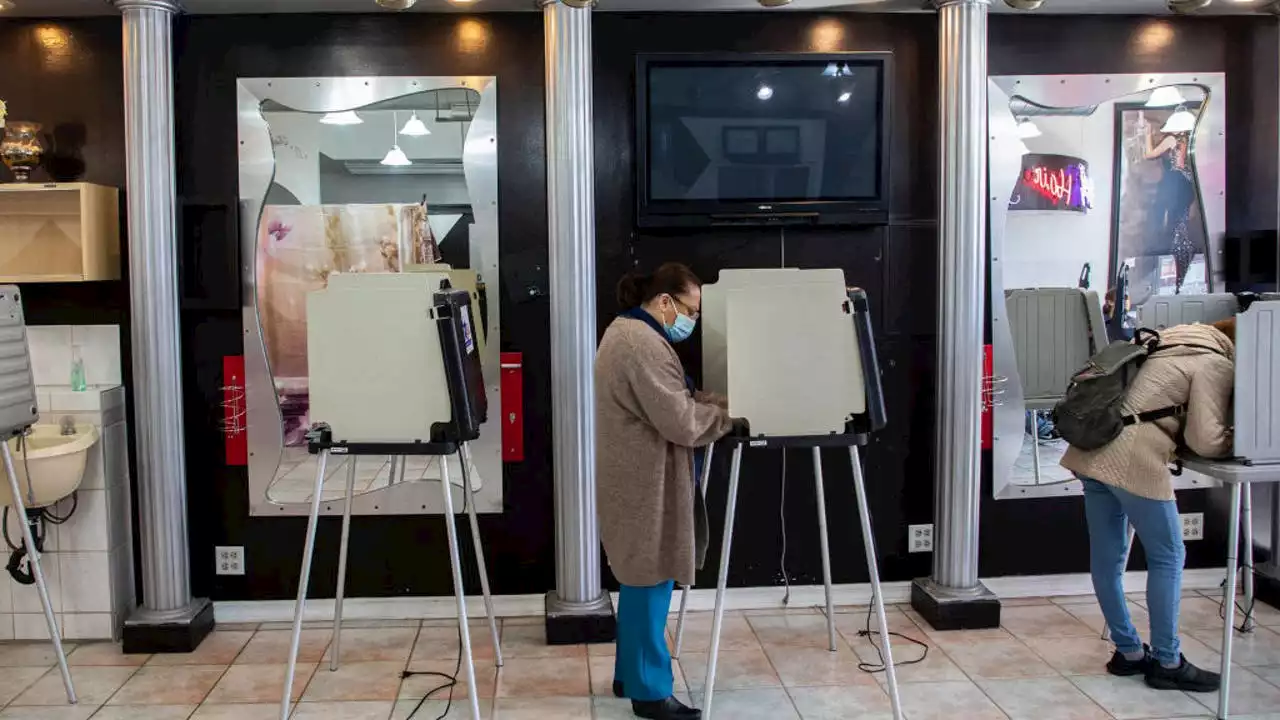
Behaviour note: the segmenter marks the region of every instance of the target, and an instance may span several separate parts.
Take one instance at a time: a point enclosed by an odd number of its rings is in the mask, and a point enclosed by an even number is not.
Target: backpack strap
[[[1188,407],[1186,403],[1131,415],[1127,415],[1122,418],[1122,423],[1126,427],[1141,423],[1151,422],[1156,420],[1174,417],[1180,417],[1186,415]]]

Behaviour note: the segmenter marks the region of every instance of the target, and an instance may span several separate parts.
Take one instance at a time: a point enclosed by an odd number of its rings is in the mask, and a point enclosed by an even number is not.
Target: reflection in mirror
[[[1015,487],[1078,486],[1071,474],[1057,464],[1067,446],[1058,437],[1048,413],[1065,392],[1070,376],[1109,341],[1133,336],[1137,308],[1154,296],[1209,293],[1215,288],[1213,260],[1222,236],[1211,234],[1197,167],[1197,143],[1210,100],[1209,86],[1199,81],[1159,85],[1135,76],[1066,76],[1056,77],[992,78],[992,228],[992,278],[1005,298],[995,330],[1009,339],[1007,350],[997,336],[995,355],[996,374],[1020,389],[1002,397],[1019,405],[1001,411],[1021,414],[1021,433],[1006,483]],[[1142,85],[1143,91],[1121,94],[1125,88]],[[996,434],[1007,445],[1014,433]],[[998,208],[999,197],[1008,197],[1007,205]]]
[[[266,493],[272,503],[304,503],[310,499],[316,471],[315,458],[307,453],[305,433],[315,418],[309,417],[306,308],[307,293],[324,288],[334,273],[443,271],[454,286],[470,290],[477,323],[477,338],[489,397],[490,419],[472,449],[471,480],[480,489],[492,481],[499,493],[501,482],[497,343],[485,341],[496,332],[496,308],[491,313],[486,281],[497,282],[497,232],[476,230],[475,189],[469,186],[463,158],[483,98],[469,87],[449,87],[404,95],[348,110],[310,113],[269,99],[259,105],[274,157],[274,172],[263,201],[255,246],[254,290],[262,343],[281,420],[280,460]],[[384,489],[400,483],[441,478],[438,458],[359,457],[356,467],[356,495]],[[323,499],[342,498],[351,458],[335,462],[329,462]],[[457,455],[449,458],[451,477],[460,486],[462,474]],[[496,188],[486,188],[484,197],[496,196]]]

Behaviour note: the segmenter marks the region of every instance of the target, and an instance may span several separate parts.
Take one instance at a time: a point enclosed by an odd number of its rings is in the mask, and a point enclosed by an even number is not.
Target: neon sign
[[[1010,201],[1010,210],[1058,210],[1086,212],[1092,208],[1092,189],[1087,163],[1079,158],[1061,155],[1029,154],[1024,156],[1022,173]]]

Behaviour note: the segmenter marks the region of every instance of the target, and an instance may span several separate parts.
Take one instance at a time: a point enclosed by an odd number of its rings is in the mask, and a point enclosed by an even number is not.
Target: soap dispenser
[[[70,386],[73,391],[86,391],[87,387],[84,364],[80,346],[78,345],[73,345],[72,350],[70,376]]]

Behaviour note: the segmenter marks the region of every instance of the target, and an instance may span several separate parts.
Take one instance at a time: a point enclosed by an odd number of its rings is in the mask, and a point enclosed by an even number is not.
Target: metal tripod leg
[[[823,569],[829,649],[832,653],[837,651],[836,631],[834,613],[830,556],[829,549],[828,528],[823,475],[821,463],[821,451],[819,447],[814,447],[812,451],[814,467],[814,476],[817,499],[821,560]]]
[[[35,580],[51,640],[57,657],[59,669],[69,703],[74,705],[78,703],[69,670],[60,632],[53,611],[43,570],[30,525],[27,520],[26,506],[23,500],[10,448],[7,442],[0,441],[4,468],[8,476],[14,511],[22,528],[24,545],[27,550],[29,565]],[[28,477],[28,485],[32,481]]]
[[[881,633],[882,651],[888,690],[895,720],[902,720],[903,716],[896,677],[896,672],[892,654],[889,630],[878,571],[878,566],[859,451],[857,446],[850,446],[850,453],[858,509],[866,554],[868,572],[874,596],[875,609]]]
[[[1038,424],[1039,414],[1037,410],[1030,411],[1032,421],[1031,426],[1031,432],[1033,456],[1033,464],[1034,484],[1039,485],[1041,481],[1041,460],[1039,450],[1039,439]]]
[[[476,504],[476,496],[469,472],[471,457],[469,445],[465,443],[460,446],[459,456],[467,502],[467,510],[484,602],[494,649],[496,666],[503,667],[503,662],[498,625],[493,605],[482,542],[479,528]],[[442,462],[448,461],[442,458]]]
[[[678,659],[682,651],[683,638],[690,587],[683,585],[677,621],[674,649],[671,657]],[[706,447],[700,483],[700,490],[705,501],[710,475],[711,464],[715,445],[712,443]]]
[[[706,677],[703,716],[706,720],[712,720],[714,692],[720,638],[723,620],[726,586],[731,550],[742,456],[744,444],[740,442],[735,447],[731,465],[731,471],[728,491],[714,614],[712,628],[712,635]]]
[[[1244,557],[1242,578],[1243,590],[1243,605],[1246,614],[1241,627],[1243,633],[1252,633],[1256,625],[1253,614],[1254,602],[1254,576],[1253,535],[1251,485],[1247,483],[1243,486],[1242,497],[1242,518],[1243,552]]]
[[[389,461],[389,468],[388,485],[397,483],[397,469],[404,458],[398,456],[392,455]]]
[[[329,456],[329,450],[322,450],[317,457],[317,469],[306,535],[292,630],[290,648],[281,705],[280,720],[288,720],[291,708],[293,682],[295,677],[297,657],[299,650],[304,611],[314,550],[323,485]]]
[[[456,526],[447,458],[439,458],[441,470],[441,481],[451,562],[463,656],[463,662],[467,684],[472,720],[481,720],[474,665],[460,560],[458,535]]]
[[[330,670],[334,671],[338,670],[340,661],[341,631],[348,554],[350,525],[357,467],[357,456],[348,456],[348,471],[341,533],[339,563],[335,604]]]
[[[1234,600],[1237,585],[1238,565],[1238,556],[1240,540],[1242,483],[1232,483],[1229,522],[1226,573],[1226,595],[1229,601],[1224,604],[1225,614],[1221,649],[1220,686],[1217,719],[1224,720],[1228,718],[1232,654],[1236,606]],[[1243,490],[1248,491],[1248,484],[1243,484]]]
[[[1132,550],[1135,533],[1135,529],[1131,524],[1127,524],[1127,537],[1126,548],[1124,556],[1122,568],[1127,569]],[[1104,641],[1109,641],[1111,637],[1109,624],[1104,621],[1104,625],[1101,637]]]

